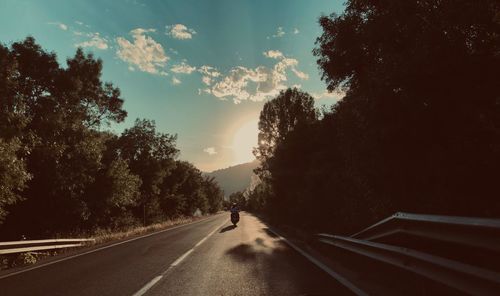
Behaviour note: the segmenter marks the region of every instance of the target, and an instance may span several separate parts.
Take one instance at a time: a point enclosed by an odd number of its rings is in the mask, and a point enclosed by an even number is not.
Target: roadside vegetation
[[[254,152],[262,165],[255,171],[262,182],[247,194],[244,204],[249,210],[265,212],[271,219],[301,228],[348,234],[367,226],[398,211],[435,214],[492,217],[500,217],[500,188],[498,184],[500,161],[500,8],[498,1],[434,1],[383,1],[349,0],[344,14],[319,17],[323,31],[313,52],[328,91],[344,93],[344,98],[330,108],[319,111],[314,108],[314,98],[299,89],[284,90],[274,99],[266,103],[260,115],[258,148]]]
[[[177,159],[176,136],[157,131],[154,121],[138,118],[133,126],[118,134],[110,126],[122,122],[127,116],[119,89],[112,84],[101,80],[102,61],[78,49],[73,57],[67,59],[65,68],[59,64],[55,53],[45,51],[31,36],[21,42],[16,42],[8,47],[0,45],[0,240],[36,239],[69,236],[90,236],[120,232],[201,214],[217,212],[221,208],[223,193],[213,178],[204,177],[200,171],[191,164]]]

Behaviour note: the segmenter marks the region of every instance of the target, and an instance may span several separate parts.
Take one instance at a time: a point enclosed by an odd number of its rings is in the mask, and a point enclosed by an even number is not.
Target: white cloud
[[[131,42],[123,37],[119,37],[116,39],[118,46],[117,54],[119,58],[145,72],[153,74],[161,74],[161,70],[166,64],[169,59],[166,55],[162,45],[158,43],[152,38],[145,33],[155,32],[155,29],[146,29],[138,28],[131,31],[130,32],[134,40]]]
[[[213,155],[217,154],[217,153],[214,147],[208,147],[202,150],[205,151],[203,152],[210,154],[208,155]]]
[[[309,75],[308,74],[298,70],[296,68],[292,68],[292,70],[297,77],[303,80],[307,80],[309,79]]]
[[[202,76],[202,81],[205,85],[209,86],[212,82],[212,78],[211,78],[207,76]]]
[[[192,36],[197,32],[194,30],[186,27],[185,25],[181,24],[175,24],[170,26],[166,26],[167,32],[166,34],[176,39],[180,39],[183,40],[188,39],[192,39]]]
[[[108,40],[100,36],[100,35],[97,31],[96,33],[92,33],[86,34],[90,39],[86,41],[75,44],[75,46],[80,47],[94,47],[98,49],[104,50],[108,49]],[[81,32],[74,32],[75,35],[82,35]]]
[[[198,72],[200,72],[202,75],[202,81],[205,85],[210,86],[215,78],[221,76],[221,73],[219,72],[213,67],[206,65],[202,65],[204,66],[199,67]]]
[[[284,32],[283,27],[279,26],[281,27],[278,27],[276,33],[273,35],[271,36],[274,38],[280,38],[284,36],[285,34],[285,30]]]
[[[294,28],[293,30],[293,34],[299,34],[300,32],[298,28]]]
[[[209,88],[204,88],[206,89],[198,89],[198,95],[202,95],[204,93],[211,94],[211,92]],[[223,100],[225,99],[220,99]]]
[[[77,20],[78,21],[75,21],[76,24],[80,26],[84,26],[85,27],[90,28],[90,25],[89,25]]]
[[[311,93],[312,96],[317,99],[333,99],[336,101],[338,101],[344,98],[346,94],[345,92],[339,89],[337,89],[332,92],[325,91],[321,93]]]
[[[286,88],[287,75],[290,69],[299,79],[308,79],[307,74],[297,70],[298,62],[296,59],[286,57],[279,51],[275,50],[271,50],[263,53],[266,57],[278,60],[273,67],[259,66],[253,69],[251,69],[241,66],[234,67],[223,77],[214,83],[212,80],[206,81],[206,77],[201,79],[209,88],[203,90],[221,99],[231,98],[235,104],[245,100],[261,101],[278,94],[280,90]]]
[[[188,65],[187,63],[183,61],[181,64],[174,65],[171,69],[172,72],[177,73],[186,74],[190,74],[196,70],[196,67]]]
[[[181,80],[175,77],[172,77],[172,83],[173,85],[177,85],[181,84]]]
[[[59,22],[50,22],[47,24],[54,25],[55,25],[59,27],[60,29],[65,31],[68,30],[68,26],[66,24]]]
[[[258,79],[257,68],[256,70],[248,69],[242,66],[238,66],[230,70],[228,75],[211,87],[211,93],[215,96],[219,98],[231,97],[236,104],[244,100],[250,100],[254,99],[248,89],[247,90],[248,83],[252,81],[258,83],[266,79]]]
[[[281,51],[277,50],[270,50],[263,53],[264,55],[265,56],[269,58],[279,59],[284,57],[283,53]]]
[[[198,71],[204,75],[210,76],[213,77],[217,77],[221,75],[221,73],[217,71],[217,69],[211,66],[206,65],[202,65],[204,66],[199,67]]]

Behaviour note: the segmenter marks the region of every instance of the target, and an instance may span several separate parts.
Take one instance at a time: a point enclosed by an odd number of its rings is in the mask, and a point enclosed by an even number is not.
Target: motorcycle
[[[237,226],[235,225],[239,222],[240,216],[239,218],[239,213],[237,212],[232,212],[231,215],[231,221],[234,226]]]

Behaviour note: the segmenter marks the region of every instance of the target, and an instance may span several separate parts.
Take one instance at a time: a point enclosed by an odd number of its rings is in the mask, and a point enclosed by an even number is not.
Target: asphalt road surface
[[[0,277],[0,295],[123,295],[302,295],[337,295],[345,293],[345,289],[325,272],[317,267],[302,255],[289,247],[256,217],[242,212],[240,222],[236,228],[229,221],[229,214],[225,213],[201,221],[167,230],[156,234],[102,249],[98,249],[86,254],[2,278]]]

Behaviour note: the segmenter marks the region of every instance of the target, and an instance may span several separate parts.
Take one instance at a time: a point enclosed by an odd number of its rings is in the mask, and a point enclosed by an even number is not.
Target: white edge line
[[[311,262],[324,271],[343,285],[349,289],[357,295],[362,296],[368,296],[368,294],[357,287],[340,274],[334,271],[314,257],[303,250],[287,239],[282,236],[274,230],[268,226],[268,229],[278,237],[278,238],[286,243],[296,251],[305,257]]]
[[[164,271],[161,275],[157,276],[154,278],[144,286],[137,292],[132,295],[135,296],[140,296],[144,294],[156,284],[167,272],[178,265],[194,251],[196,247],[200,245],[205,241],[219,229],[230,220],[226,219],[220,226],[218,226],[212,231],[208,234],[202,239],[192,248],[186,252],[178,258],[170,265],[168,269]]]
[[[159,275],[154,278],[140,290],[134,294],[132,295],[135,296],[141,296],[144,294],[153,286],[163,277],[163,275]]]
[[[40,268],[47,266],[64,261],[72,259],[92,253],[116,246],[130,242],[140,239],[155,235],[172,230],[182,227],[187,226],[207,220],[215,216],[211,216],[206,218],[188,223],[179,225],[148,234],[123,241],[109,245],[89,251],[82,253],[63,258],[43,264],[35,266],[0,276],[0,280],[6,278],[19,274]]]

